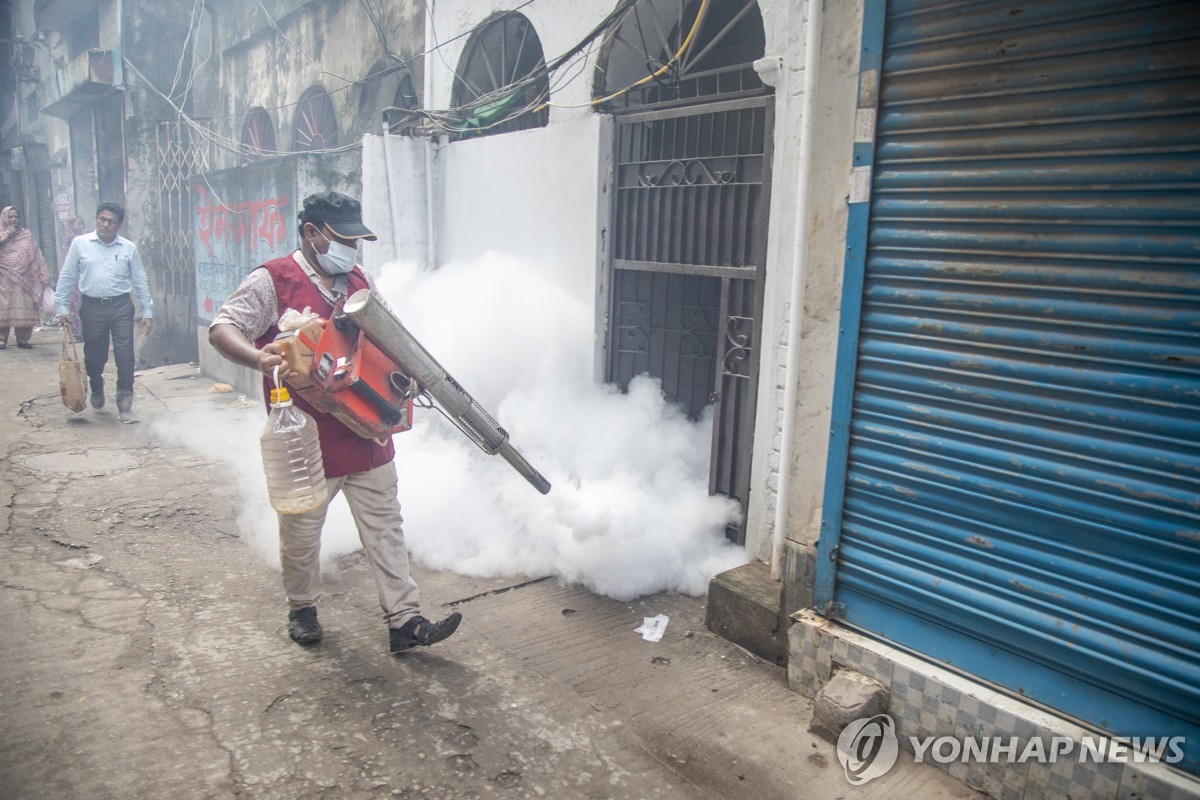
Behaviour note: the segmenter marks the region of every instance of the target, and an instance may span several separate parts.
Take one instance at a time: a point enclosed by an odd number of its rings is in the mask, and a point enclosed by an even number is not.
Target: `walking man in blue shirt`
[[[95,231],[74,237],[59,276],[55,297],[58,314],[64,325],[69,324],[68,308],[73,290],[77,284],[83,296],[79,311],[82,328],[85,367],[91,388],[91,405],[98,410],[105,405],[103,372],[108,359],[110,339],[117,369],[116,403],[122,423],[138,422],[132,411],[134,375],[134,351],[133,332],[135,311],[130,292],[135,292],[142,312],[141,328],[144,335],[152,331],[152,303],[146,273],[135,244],[117,234],[125,217],[124,207],[116,203],[106,202],[98,206]]]

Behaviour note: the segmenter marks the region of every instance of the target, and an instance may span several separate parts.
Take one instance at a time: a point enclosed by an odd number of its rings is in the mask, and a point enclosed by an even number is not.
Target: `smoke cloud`
[[[499,456],[487,456],[435,411],[417,408],[413,430],[395,437],[406,538],[411,556],[428,567],[487,577],[502,575],[553,576],[621,601],[667,589],[699,596],[712,575],[746,562],[743,548],[728,544],[722,529],[738,517],[738,505],[727,498],[709,496],[707,489],[711,418],[693,422],[663,398],[659,384],[645,376],[635,379],[626,394],[592,379],[593,309],[558,286],[554,278],[515,258],[492,253],[472,263],[453,263],[431,272],[400,263],[387,264],[378,274],[377,288],[405,325],[510,434],[510,442],[554,485],[543,497]],[[278,565],[276,522],[267,500],[257,442],[264,420],[259,406],[230,423],[229,414],[179,415],[162,434],[201,452],[230,462],[245,496],[238,524],[257,552]],[[323,536],[323,555],[329,558],[360,547],[348,508],[340,497],[333,503]]]

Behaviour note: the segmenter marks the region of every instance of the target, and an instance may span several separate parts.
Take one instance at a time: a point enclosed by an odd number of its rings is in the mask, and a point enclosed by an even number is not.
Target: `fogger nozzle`
[[[550,483],[518,453],[508,441],[508,434],[491,416],[438,362],[369,289],[363,289],[346,298],[342,311],[390,358],[397,362],[412,379],[439,404],[450,419],[474,442],[489,455],[499,454],[544,495],[550,491]]]

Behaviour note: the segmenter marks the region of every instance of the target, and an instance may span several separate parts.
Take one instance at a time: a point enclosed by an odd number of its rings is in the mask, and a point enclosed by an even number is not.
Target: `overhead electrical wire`
[[[174,110],[178,119],[217,148],[241,157],[285,156],[306,153],[312,154],[345,152],[362,148],[360,141],[338,147],[303,151],[279,150],[264,150],[248,147],[239,141],[218,133],[195,119],[170,97],[163,92],[125,55],[122,62]],[[374,72],[357,81],[348,82],[343,86],[326,91],[324,95],[331,95],[357,85],[364,84],[384,75],[403,69],[413,62],[453,42],[489,25],[490,21],[472,27],[441,43],[407,59],[398,60],[394,54],[387,52],[397,62],[391,66]],[[241,113],[209,116],[209,120],[247,117],[251,111]],[[276,111],[298,106],[302,100],[261,110]],[[267,14],[272,26],[293,46],[299,49],[298,45],[281,31],[273,19]],[[536,1],[526,0],[513,11],[517,11]],[[188,85],[194,80],[194,67]],[[334,75],[343,81],[347,79]]]
[[[565,64],[569,64],[586,48],[590,48],[596,39],[622,22],[639,0],[624,0],[571,49],[515,81],[476,96],[472,101],[463,105],[442,110],[427,109],[401,110],[409,116],[425,118],[433,128],[452,135],[481,133],[527,113],[535,113],[547,107],[548,86],[521,108],[509,109],[505,106],[521,93],[538,84]],[[469,123],[480,117],[498,115],[499,119],[489,124]],[[478,27],[494,25],[513,12],[509,12]],[[466,79],[451,68],[456,80],[468,86]]]
[[[583,108],[596,106],[617,98],[637,87],[654,80],[673,67],[683,56],[687,52],[703,23],[711,0],[701,0],[701,4],[694,22],[687,36],[674,56],[659,69],[634,83],[604,97],[581,104],[558,104],[547,101],[546,106],[552,106],[558,108]]]
[[[173,95],[182,77],[184,64],[188,53],[188,46],[192,38],[196,20],[197,11],[201,3],[201,0],[194,0],[193,6],[189,19],[187,31],[181,50],[180,56],[170,90]],[[189,87],[191,83],[191,78],[196,73],[193,69],[189,76]],[[186,88],[184,93],[186,97]]]
[[[584,73],[594,40],[623,22],[641,0],[624,0],[571,49],[512,83],[492,89],[464,105],[442,110],[388,108],[385,112],[397,112],[427,120],[431,128],[447,134],[482,133],[526,113],[537,113],[551,106],[558,108],[587,108],[605,103],[657,78],[674,67],[689,49],[703,23],[711,0],[702,0],[695,21],[677,52],[663,66],[634,83],[604,97],[580,104],[558,104],[548,100],[550,88],[557,91],[573,82]],[[258,5],[274,29],[291,45],[302,52],[319,72],[341,79],[346,85],[325,91],[325,97],[406,67],[414,61],[435,52],[445,60],[442,50],[449,44],[495,24],[499,20],[532,4],[536,0],[527,0],[499,17],[480,23],[442,42],[435,41],[434,45],[407,59],[399,59],[387,46],[385,33],[377,16],[366,0],[360,0],[370,16],[386,54],[394,63],[355,82],[319,68],[303,50],[279,28],[260,1]],[[123,62],[160,97],[174,109],[178,117],[200,136],[218,148],[242,157],[282,156],[300,154],[342,153],[361,148],[360,141],[338,147],[299,151],[251,148],[240,141],[220,134],[189,116],[179,104],[159,90],[126,55]],[[578,72],[568,78],[558,78],[520,108],[505,109],[506,103],[566,65],[573,65],[577,61],[582,65]],[[506,112],[493,122],[462,127],[471,110],[479,114],[481,109],[487,113]],[[216,115],[208,119],[245,118],[251,111],[236,114]],[[276,111],[298,106],[302,100],[262,110]],[[194,81],[196,67],[192,69],[185,94]],[[447,62],[456,79],[463,80]],[[589,50],[580,61],[579,54],[585,49]],[[653,62],[647,52],[647,64]],[[178,69],[174,84],[178,86]]]
[[[549,107],[569,109],[594,107],[617,98],[638,87],[658,78],[676,66],[688,51],[702,27],[711,1],[702,0],[690,30],[673,56],[660,67],[639,80],[617,91],[585,103],[577,104],[559,104],[542,97],[542,103],[536,99],[522,108],[505,113],[502,118],[491,124],[463,126],[463,121],[473,119],[462,112],[492,106],[485,110],[492,112],[495,101],[513,97],[555,70],[606,31],[612,28],[632,10],[636,14],[638,0],[628,0],[616,8],[576,46],[552,62],[511,84],[494,89],[463,106],[439,111],[425,109],[410,111],[411,116],[424,116],[438,129],[451,134],[480,133],[527,113],[537,113]],[[646,52],[648,65],[654,61]],[[454,124],[454,120],[463,120]]]
[[[239,156],[277,156],[301,154],[328,154],[346,152],[360,148],[362,142],[356,142],[338,147],[299,151],[264,150],[250,147],[214,131],[194,119],[175,104],[173,100],[161,92],[136,66],[126,55],[124,61],[125,65],[160,97],[175,109],[179,118],[201,137],[221,149]]]
[[[336,75],[340,80],[347,81],[345,85],[324,91],[326,95],[331,95],[372,81],[382,76],[405,68],[412,63],[438,50],[491,24],[490,20],[467,29],[445,41],[408,58],[398,60],[395,64],[371,73],[358,80],[351,81]],[[214,120],[246,117],[253,112],[246,111],[227,114],[206,115],[206,118]],[[301,101],[260,108],[266,111],[277,111],[289,109],[299,105]],[[508,13],[513,13],[531,4],[537,0],[527,0]],[[157,87],[153,87],[160,97],[166,97]],[[284,35],[288,42],[299,49],[294,41]],[[133,65],[129,58],[124,56],[124,62]],[[139,72],[141,78],[149,83],[148,79]],[[394,59],[399,59],[395,54],[387,53]],[[176,107],[173,102],[171,107]]]
[[[508,112],[491,123],[475,125],[466,128],[438,123],[437,127],[447,134],[476,133],[482,133],[502,125],[526,113],[535,113],[545,106],[543,101],[546,93],[541,93],[519,110]],[[591,45],[589,44],[587,53],[581,57],[576,55],[576,62],[580,67],[572,74],[568,73],[564,76],[556,78],[548,87],[548,91],[559,91],[572,83],[585,73],[587,62],[591,54]]]

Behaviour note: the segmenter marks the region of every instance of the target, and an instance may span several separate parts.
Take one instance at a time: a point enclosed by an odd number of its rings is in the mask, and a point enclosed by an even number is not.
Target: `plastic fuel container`
[[[271,390],[271,408],[266,426],[260,438],[263,462],[271,505],[279,514],[298,514],[315,510],[327,500],[327,488],[316,423],[306,412],[294,406],[287,388],[280,387]]]

